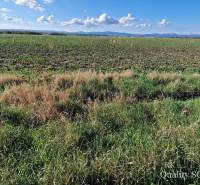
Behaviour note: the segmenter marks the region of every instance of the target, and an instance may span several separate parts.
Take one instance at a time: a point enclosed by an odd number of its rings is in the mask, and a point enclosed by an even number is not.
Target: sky
[[[132,33],[142,34],[147,33],[161,33],[196,34],[200,34],[200,0],[0,0],[0,29],[18,29],[41,30],[69,31],[67,32],[85,31],[89,32],[96,31],[110,31]]]

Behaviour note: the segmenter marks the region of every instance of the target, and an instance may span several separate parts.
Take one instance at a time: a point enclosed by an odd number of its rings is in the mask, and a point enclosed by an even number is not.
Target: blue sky
[[[19,29],[38,29],[47,30],[70,31],[113,31],[135,33],[178,33],[183,34],[200,33],[200,0],[0,0],[0,29],[10,28]]]

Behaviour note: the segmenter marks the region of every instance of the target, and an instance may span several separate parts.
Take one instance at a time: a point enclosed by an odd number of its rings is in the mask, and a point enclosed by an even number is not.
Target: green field
[[[200,178],[200,67],[200,39],[171,39],[137,38],[85,37],[12,35],[0,35],[0,184],[5,185],[130,185],[134,184],[141,185],[200,184]]]
[[[120,70],[134,68],[132,69],[161,70],[182,70],[198,68],[200,64],[200,39],[165,39],[143,38],[124,38],[92,37],[77,37],[55,36],[44,36],[0,35],[0,70],[23,70],[27,69],[40,71],[49,70],[58,71],[83,70],[93,69],[96,70]]]

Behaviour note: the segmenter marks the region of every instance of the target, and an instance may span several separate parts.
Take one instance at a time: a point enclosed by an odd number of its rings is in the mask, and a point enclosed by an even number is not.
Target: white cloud
[[[6,2],[10,2],[10,1],[15,3],[16,5],[30,7],[28,8],[32,9],[39,11],[42,11],[40,12],[44,11],[44,8],[39,4],[37,0],[3,0]]]
[[[136,28],[147,28],[153,26],[151,24],[145,23],[140,23],[142,24],[138,24],[137,23]]]
[[[68,21],[64,22],[60,23],[63,25],[84,25],[84,23],[81,19],[75,18],[72,19]]]
[[[88,17],[88,18],[82,21],[81,19],[82,25],[89,26],[87,27],[92,26],[98,26],[99,25],[96,19],[96,18],[91,17],[93,18]]]
[[[108,14],[104,13],[101,15],[97,18],[96,17],[96,22],[100,24],[118,24],[119,22],[119,21],[109,16]]]
[[[2,16],[4,21],[13,22],[21,22],[24,20],[22,18],[18,18],[9,16],[7,14],[3,14]]]
[[[64,25],[78,25],[91,26],[108,25],[121,25],[125,26],[132,25],[132,24],[135,19],[131,14],[128,14],[128,16],[120,17],[122,18],[118,19],[113,18],[107,14],[105,13],[104,13],[99,16],[95,18],[96,17],[88,17],[85,19],[74,18],[70,20],[61,23]]]
[[[167,27],[170,23],[171,25],[171,22],[165,19],[160,20],[158,23],[157,23],[159,27]]]
[[[0,8],[0,13],[7,13],[11,12],[11,10],[6,8]]]
[[[53,24],[55,23],[54,19],[54,15],[46,16],[43,15],[43,16],[38,17],[37,20],[38,23]]]
[[[133,21],[137,18],[134,17],[130,14],[128,14],[128,16],[121,17],[119,20],[119,23],[122,25],[126,25],[127,26],[132,25]]]

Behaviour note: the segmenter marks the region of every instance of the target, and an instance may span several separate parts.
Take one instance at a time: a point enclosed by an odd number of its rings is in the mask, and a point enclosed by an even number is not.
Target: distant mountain
[[[45,35],[69,35],[88,36],[102,36],[121,37],[134,37],[153,38],[200,38],[200,34],[183,34],[169,33],[161,34],[157,33],[147,34],[134,34],[128,33],[112,32],[108,31],[104,32],[81,32],[83,31],[77,32],[73,32],[57,31],[45,30],[47,31],[41,30],[22,30],[14,29],[8,30],[10,29],[0,29],[0,34],[6,33],[7,34],[26,34]]]

